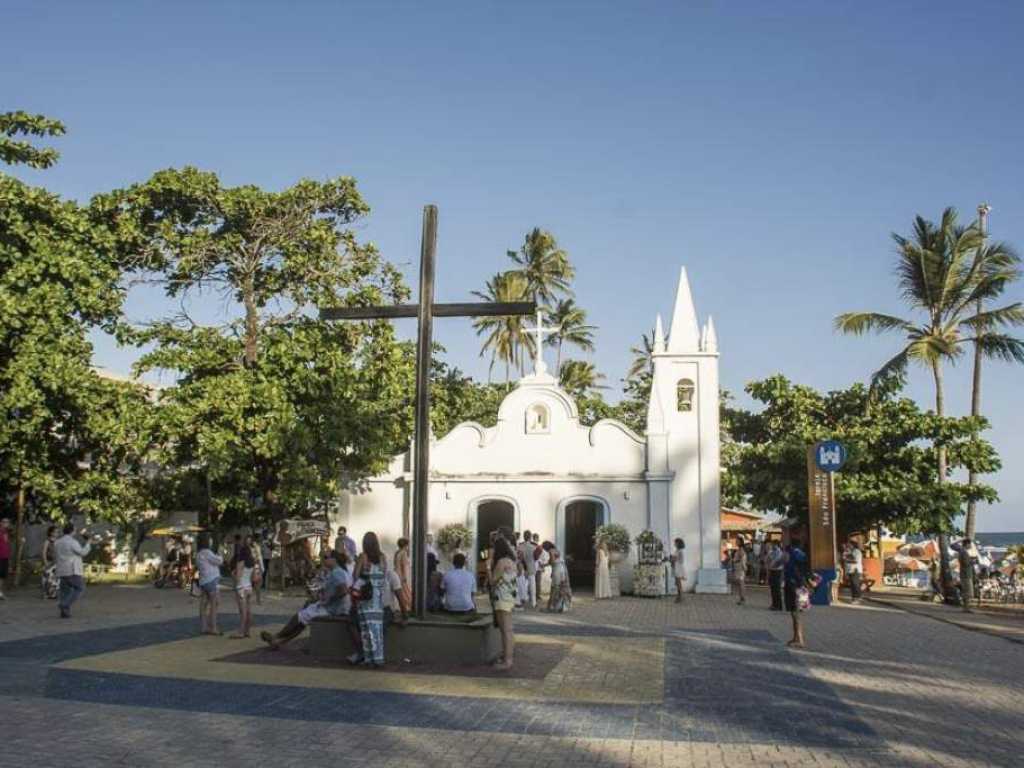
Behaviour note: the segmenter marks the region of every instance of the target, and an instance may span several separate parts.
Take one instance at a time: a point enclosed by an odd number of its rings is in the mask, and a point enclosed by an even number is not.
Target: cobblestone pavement
[[[964,629],[985,633],[1024,644],[1024,612],[1017,607],[999,606],[977,606],[966,612],[957,607],[944,605],[936,602],[920,600],[920,591],[880,591],[872,590],[869,599],[878,604],[896,608],[912,613],[959,626]]]
[[[814,609],[806,615],[809,649],[800,653],[787,650],[788,616],[767,611],[767,595],[756,588],[744,608],[725,596],[690,596],[680,607],[667,600],[578,601],[571,615],[517,614],[517,632],[529,642],[566,644],[567,651],[544,679],[412,675],[222,662],[256,643],[196,637],[195,603],[181,592],[109,586],[91,589],[68,622],[56,618],[56,607],[25,591],[0,606],[0,766],[156,766],[347,765],[381,768],[458,765],[517,768],[540,766],[933,766],[1019,765],[1024,742],[1024,645],[877,603]],[[279,623],[299,604],[295,598],[267,595],[256,612],[258,623]],[[233,606],[224,603],[225,628],[234,627]],[[609,690],[607,701],[594,701],[592,690]]]

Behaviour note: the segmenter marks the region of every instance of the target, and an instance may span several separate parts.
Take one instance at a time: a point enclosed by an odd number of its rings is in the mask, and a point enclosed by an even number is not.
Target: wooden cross
[[[322,320],[361,320],[407,318],[417,317],[418,321],[416,372],[414,460],[413,527],[414,615],[421,619],[425,617],[427,588],[426,535],[428,526],[430,409],[430,382],[433,317],[465,317],[530,315],[536,311],[536,302],[504,302],[437,304],[433,303],[437,221],[437,206],[427,205],[424,209],[420,267],[420,292],[418,304],[344,308],[322,308],[319,315]]]

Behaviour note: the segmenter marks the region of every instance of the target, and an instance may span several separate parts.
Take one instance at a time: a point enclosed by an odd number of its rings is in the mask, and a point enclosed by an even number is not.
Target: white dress
[[[609,557],[607,552],[602,548],[598,548],[597,553],[597,560],[595,578],[595,599],[606,599],[612,597],[609,567]]]

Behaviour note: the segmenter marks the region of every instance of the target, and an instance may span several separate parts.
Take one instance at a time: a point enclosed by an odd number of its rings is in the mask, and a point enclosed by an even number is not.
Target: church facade
[[[644,437],[615,420],[603,420],[589,427],[580,423],[576,404],[547,371],[539,354],[533,373],[520,379],[501,404],[495,427],[465,422],[431,443],[430,531],[451,523],[464,523],[473,533],[477,551],[486,547],[487,533],[500,526],[532,531],[553,542],[569,557],[572,584],[583,587],[593,582],[593,535],[597,525],[612,522],[624,525],[634,537],[646,528],[655,532],[669,546],[674,537],[683,537],[687,546],[688,589],[724,593],[727,589],[719,559],[719,399],[717,338],[711,318],[700,329],[686,273],[682,269],[667,340],[659,314],[656,321],[653,355],[653,382]],[[385,472],[369,480],[367,492],[342,494],[336,524],[345,525],[357,540],[367,530],[375,530],[388,550],[400,536],[410,535],[413,474],[411,451],[395,457]],[[630,568],[620,570],[625,591],[630,587]]]

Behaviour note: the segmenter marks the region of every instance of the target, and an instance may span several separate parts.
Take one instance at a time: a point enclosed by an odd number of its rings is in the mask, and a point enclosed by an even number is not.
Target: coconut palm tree
[[[836,318],[835,326],[840,332],[858,335],[871,331],[900,333],[905,339],[905,345],[872,375],[872,388],[891,376],[903,378],[911,362],[930,368],[935,383],[935,408],[938,416],[945,416],[944,364],[956,362],[965,352],[966,346],[976,343],[986,357],[1024,362],[1024,342],[994,329],[1024,323],[1024,307],[1017,303],[979,313],[975,312],[978,301],[992,300],[1001,294],[1007,282],[1006,276],[982,268],[981,249],[982,239],[977,227],[958,227],[956,210],[947,207],[938,225],[919,216],[915,218],[913,238],[892,234],[897,247],[897,282],[906,303],[923,316],[916,321],[876,312],[845,313]],[[949,595],[950,579],[946,532],[944,528],[939,533],[943,590]],[[948,475],[945,445],[937,444],[937,482],[944,483]]]
[[[519,251],[508,251],[507,255],[518,267],[517,271],[525,277],[528,285],[528,293],[539,303],[551,305],[559,295],[571,296],[571,281],[574,276],[574,270],[565,251],[559,247],[554,236],[549,232],[534,227],[526,236],[524,242]]]
[[[563,344],[567,343],[572,344],[584,351],[589,352],[594,350],[593,334],[597,327],[586,324],[586,311],[577,305],[572,298],[559,300],[553,311],[550,312],[552,324],[558,329],[548,337],[547,343],[556,348],[556,370],[561,370]]]
[[[501,361],[505,363],[506,375],[506,384],[510,384],[510,368],[514,365],[522,369],[522,348],[532,349],[532,339],[527,335],[523,317],[518,316],[477,317],[472,324],[478,335],[487,335],[480,353],[483,357],[488,351],[492,354],[489,369],[489,379],[496,362]],[[520,272],[512,271],[497,274],[486,282],[484,291],[473,291],[474,295],[486,301],[497,302],[518,302],[527,300],[528,286],[526,279]]]
[[[1006,284],[1020,278],[1019,264],[1020,258],[1009,244],[998,242],[990,245],[986,244],[986,217],[991,208],[983,204],[978,207],[978,226],[981,242],[977,258],[980,262],[979,269],[990,275],[1003,277]],[[982,366],[985,355],[982,344],[975,343],[973,366],[971,408],[971,415],[976,417],[981,415],[981,398]],[[965,537],[974,541],[976,529],[976,500],[972,498],[968,502],[965,518]],[[981,315],[984,311],[984,299],[979,299],[975,306],[975,315]],[[973,469],[968,474],[968,484],[974,486],[977,482],[977,475]],[[982,331],[992,329],[983,327]]]
[[[559,384],[565,390],[577,396],[582,396],[590,391],[600,389],[609,389],[606,385],[602,384],[606,377],[597,370],[593,363],[587,361],[573,360],[566,360],[559,368]]]
[[[627,372],[625,379],[627,382],[633,380],[645,373],[651,371],[653,365],[654,333],[649,334],[643,334],[640,345],[632,347],[630,351],[633,356],[633,359]]]

